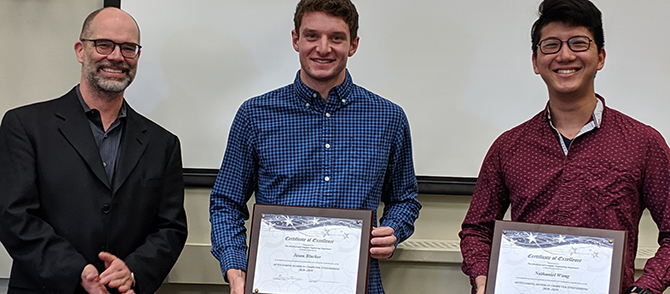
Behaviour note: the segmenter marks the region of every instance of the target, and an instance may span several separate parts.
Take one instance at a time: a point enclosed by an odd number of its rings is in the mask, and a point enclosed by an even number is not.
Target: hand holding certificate
[[[493,244],[486,289],[487,293],[619,293],[625,243],[625,231],[617,231],[510,222],[496,221]]]
[[[353,210],[263,205],[255,204],[252,224],[249,260],[245,293],[297,293],[307,291],[311,293],[364,293],[367,286],[367,274],[369,266],[369,254],[372,210]]]

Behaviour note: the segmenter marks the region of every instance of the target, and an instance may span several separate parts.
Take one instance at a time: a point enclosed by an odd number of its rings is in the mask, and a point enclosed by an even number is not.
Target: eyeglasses
[[[582,52],[587,51],[590,47],[591,42],[594,42],[589,37],[583,36],[574,36],[565,41],[563,41],[555,37],[551,37],[543,40],[538,43],[538,47],[543,54],[554,54],[560,51],[562,47],[563,43],[567,43],[569,48],[574,52]]]
[[[120,49],[121,55],[126,58],[133,58],[137,57],[142,46],[138,45],[138,44],[126,42],[127,43],[117,43],[107,39],[81,39],[81,41],[89,41],[93,42],[97,52],[102,55],[108,55],[112,53],[118,44]]]

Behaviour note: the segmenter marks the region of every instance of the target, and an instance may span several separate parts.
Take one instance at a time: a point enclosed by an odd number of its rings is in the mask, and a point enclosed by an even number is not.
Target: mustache
[[[97,70],[101,70],[104,67],[113,67],[121,70],[125,72],[131,71],[129,66],[124,64],[121,62],[106,61],[97,64]]]

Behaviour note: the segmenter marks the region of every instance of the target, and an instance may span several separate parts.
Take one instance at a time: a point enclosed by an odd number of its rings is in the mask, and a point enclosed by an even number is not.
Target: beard
[[[136,67],[131,67],[120,62],[114,62],[108,61],[100,62],[96,64],[89,60],[85,60],[87,61],[85,66],[86,78],[91,85],[102,94],[105,96],[116,96],[121,93],[130,85],[134,78],[136,73]],[[126,73],[126,76],[121,78],[112,78],[104,77],[98,73],[106,66],[112,66],[122,70]]]

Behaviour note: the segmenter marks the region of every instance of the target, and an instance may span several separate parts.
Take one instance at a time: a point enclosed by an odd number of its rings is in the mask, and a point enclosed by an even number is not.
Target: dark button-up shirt
[[[91,109],[84,101],[80,91],[79,86],[76,86],[76,92],[80,102],[85,112],[101,158],[103,166],[110,182],[112,181],[116,164],[118,157],[118,152],[123,131],[123,124],[127,113],[126,102],[124,101],[120,110],[117,118],[110,126],[107,130],[104,130],[100,113],[97,109]]]

